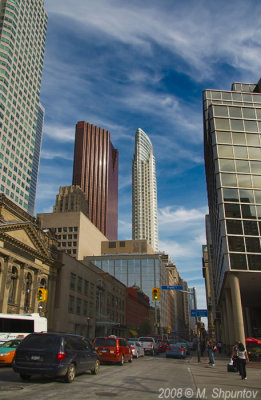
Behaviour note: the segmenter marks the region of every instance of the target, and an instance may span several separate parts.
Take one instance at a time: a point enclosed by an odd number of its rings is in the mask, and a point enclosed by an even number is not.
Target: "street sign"
[[[206,309],[197,309],[199,310],[192,309],[191,312],[191,317],[207,317],[208,315],[208,310]]]
[[[161,286],[161,289],[164,290],[183,290],[183,286],[179,285],[173,285],[175,286],[168,285],[166,286]]]

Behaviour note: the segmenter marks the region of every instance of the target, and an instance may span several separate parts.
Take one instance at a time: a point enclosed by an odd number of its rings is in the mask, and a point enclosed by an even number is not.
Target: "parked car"
[[[117,337],[112,335],[108,337],[96,337],[93,342],[93,347],[97,353],[101,362],[110,362],[117,363],[123,366],[124,362],[132,362],[133,355],[128,343],[127,339]]]
[[[8,341],[1,343],[0,346],[0,365],[11,365],[15,354],[16,348],[19,346],[23,339],[13,339]]]
[[[29,379],[33,375],[45,375],[55,377],[64,377],[65,382],[69,383],[73,381],[76,374],[90,370],[93,375],[99,373],[100,363],[97,353],[93,350],[89,341],[84,337],[77,335],[62,333],[47,333],[33,333],[27,336],[21,343],[17,349],[12,366],[15,372],[20,373],[20,377],[25,380]]]
[[[169,357],[176,358],[185,358],[186,356],[186,349],[183,347],[181,347],[177,344],[171,344],[167,347],[166,352],[166,358],[171,358]]]
[[[145,354],[152,354],[150,355],[158,354],[158,345],[154,338],[152,337],[140,337],[139,340],[141,343],[144,349]]]
[[[138,358],[141,356],[144,356],[144,348],[143,348],[141,343],[142,342],[129,340],[128,343],[131,349],[133,357]]]

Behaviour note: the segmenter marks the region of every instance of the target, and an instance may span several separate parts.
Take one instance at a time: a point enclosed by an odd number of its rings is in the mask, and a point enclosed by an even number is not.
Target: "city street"
[[[132,363],[127,363],[123,366],[113,365],[102,365],[99,374],[95,376],[88,373],[78,376],[72,384],[65,384],[62,379],[53,380],[45,378],[35,377],[25,382],[20,379],[19,375],[14,373],[12,369],[5,367],[0,369],[0,399],[10,400],[31,399],[43,400],[54,398],[58,400],[95,399],[108,399],[112,398],[137,400],[164,399],[194,399],[198,398],[215,399],[243,398],[248,399],[261,399],[261,367],[247,366],[248,380],[241,380],[238,373],[227,373],[226,366],[228,360],[224,357],[217,360],[214,368],[209,367],[205,356],[198,364],[197,357],[190,357],[185,360],[167,359],[162,355],[153,357],[147,355],[143,358],[134,359]]]

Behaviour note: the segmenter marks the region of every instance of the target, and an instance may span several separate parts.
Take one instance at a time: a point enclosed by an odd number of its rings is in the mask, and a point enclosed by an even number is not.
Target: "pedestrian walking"
[[[246,372],[246,362],[249,361],[248,354],[243,344],[244,343],[239,343],[238,346],[238,352],[237,350],[238,358],[238,364],[239,370],[241,377],[241,379],[247,379]]]
[[[211,340],[208,340],[207,345],[207,349],[209,360],[209,362],[210,366],[214,367],[215,366],[214,351],[214,347],[215,347]]]
[[[235,345],[233,347],[232,351],[231,358],[233,361],[233,365],[236,367],[240,374],[238,359],[238,346],[240,343],[240,341],[236,341]]]
[[[220,341],[218,341],[217,346],[219,354],[221,354],[222,350],[222,342]]]

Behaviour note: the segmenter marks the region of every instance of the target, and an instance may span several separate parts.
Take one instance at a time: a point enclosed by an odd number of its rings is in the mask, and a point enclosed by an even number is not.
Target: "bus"
[[[41,317],[38,313],[24,314],[8,314],[0,313],[0,343],[17,338],[22,338],[33,332],[47,332],[47,318]]]

